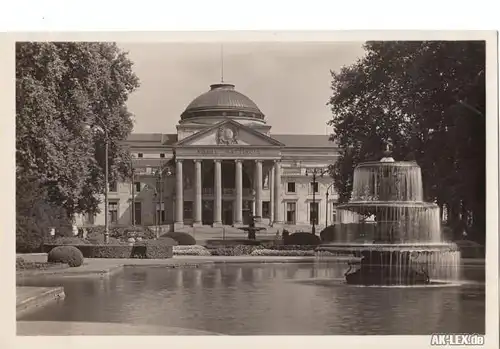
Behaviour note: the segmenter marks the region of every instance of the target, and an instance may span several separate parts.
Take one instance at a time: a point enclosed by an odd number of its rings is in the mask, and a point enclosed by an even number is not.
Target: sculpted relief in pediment
[[[238,144],[238,129],[235,127],[231,125],[221,125],[223,126],[219,127],[216,133],[216,141],[217,145],[233,145]]]

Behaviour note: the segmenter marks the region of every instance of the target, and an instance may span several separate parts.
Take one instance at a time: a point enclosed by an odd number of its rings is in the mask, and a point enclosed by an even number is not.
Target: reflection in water
[[[484,285],[469,285],[458,287],[396,288],[378,287],[360,287],[341,285],[340,281],[324,282],[341,279],[346,269],[345,264],[318,262],[307,264],[261,264],[219,265],[195,269],[135,268],[126,269],[122,275],[100,280],[63,279],[67,299],[25,316],[24,320],[78,321],[114,322],[159,325],[190,328],[229,334],[293,334],[297,335],[330,334],[428,334],[438,332],[469,332],[484,333]],[[46,279],[47,286],[60,284],[62,280]]]

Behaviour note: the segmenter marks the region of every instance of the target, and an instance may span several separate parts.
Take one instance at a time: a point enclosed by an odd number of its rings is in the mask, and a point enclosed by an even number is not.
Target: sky
[[[129,57],[134,63],[133,69],[140,80],[141,86],[129,96],[128,107],[135,117],[134,133],[176,133],[176,126],[184,109],[197,96],[209,90],[210,84],[221,82],[222,66],[224,82],[234,84],[236,90],[251,98],[265,115],[267,124],[272,125],[271,134],[331,134],[331,129],[325,124],[331,117],[331,112],[326,104],[331,94],[330,84],[331,78],[330,70],[337,71],[343,66],[352,64],[363,55],[362,42],[300,43],[266,43],[170,43],[120,43],[120,47],[129,53]]]

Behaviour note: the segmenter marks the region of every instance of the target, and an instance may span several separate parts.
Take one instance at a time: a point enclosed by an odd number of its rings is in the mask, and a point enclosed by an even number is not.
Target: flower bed
[[[261,249],[257,249],[253,251],[252,251],[250,255],[253,256],[304,256],[302,257],[308,256],[312,256],[311,257],[315,256],[315,254],[314,250],[289,250]]]
[[[278,245],[273,245],[264,247],[267,249],[274,250],[290,250],[309,251],[314,251],[317,246],[315,245]]]
[[[69,268],[68,264],[59,263],[37,262],[27,261],[22,258],[23,257],[19,257],[17,258],[16,259],[16,271],[40,270],[57,269],[65,268]]]
[[[203,246],[197,245],[191,245],[187,246],[182,245],[178,246],[174,246],[173,249],[173,255],[186,256],[210,256],[211,254],[209,250]]]
[[[239,246],[225,247],[221,247],[213,249],[210,250],[211,255],[216,256],[240,256],[251,255],[251,253],[255,250],[262,249],[264,248],[260,246],[242,245],[237,245]]]

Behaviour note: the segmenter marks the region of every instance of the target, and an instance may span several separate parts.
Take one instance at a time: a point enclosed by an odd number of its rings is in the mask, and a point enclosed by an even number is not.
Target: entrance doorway
[[[212,225],[213,223],[213,201],[211,200],[203,200],[202,203],[203,210],[202,211],[202,224],[205,225]]]
[[[222,217],[222,221],[223,225],[232,225],[233,223],[233,202],[228,200],[223,200],[222,203],[222,210],[223,212]]]
[[[287,202],[286,207],[287,207],[286,214],[286,223],[290,225],[294,225],[296,222],[296,203],[294,202]]]
[[[250,224],[251,219],[252,215],[252,203],[254,203],[250,200],[243,200],[242,216],[243,224],[246,225]]]

